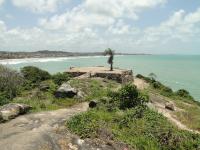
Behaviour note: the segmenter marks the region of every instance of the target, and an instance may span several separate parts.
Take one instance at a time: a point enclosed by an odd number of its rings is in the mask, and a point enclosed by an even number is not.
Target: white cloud
[[[101,14],[102,15],[111,16],[115,18],[126,17],[133,18],[131,19],[136,19],[138,18],[137,13],[143,10],[143,9],[150,8],[154,7],[158,5],[163,4],[167,1],[165,0],[108,0],[110,1],[104,0],[86,0],[84,7],[88,10],[93,13]]]
[[[62,2],[67,2],[70,0],[12,0],[13,4],[18,7],[24,8],[28,10],[30,10],[35,13],[53,12],[55,12],[57,9],[58,5],[64,3]]]
[[[142,0],[138,1],[134,0],[111,0],[107,1],[101,0],[85,0],[80,4],[62,14],[54,15],[48,18],[40,18],[38,27],[29,28],[25,29],[20,27],[16,28],[8,28],[4,22],[0,20],[0,36],[1,50],[7,49],[14,50],[39,50],[43,49],[77,51],[97,51],[105,49],[107,47],[111,47],[118,50],[131,52],[135,50],[142,51],[155,48],[165,50],[167,46],[170,47],[172,42],[177,46],[186,47],[187,43],[200,42],[200,8],[193,12],[188,13],[182,10],[175,12],[166,20],[156,26],[141,28],[135,26],[135,19],[139,19],[139,13],[155,6],[164,4],[166,0]],[[105,3],[100,3],[99,1],[103,2]],[[153,53],[152,51],[148,53]]]
[[[119,20],[117,23],[109,27],[108,30],[109,31],[113,34],[126,34],[130,32],[130,25],[125,24],[123,21],[124,20]]]
[[[0,0],[0,6],[3,4],[4,0]]]
[[[200,7],[197,11],[187,14],[184,10],[180,10],[176,12],[167,20],[163,22],[158,26],[146,28],[148,29],[145,30],[144,37],[142,37],[148,41],[155,42],[159,42],[157,41],[164,43],[164,44],[172,40],[179,40],[185,42],[193,40],[195,36],[199,37],[198,36],[200,33]]]
[[[6,30],[6,26],[4,22],[0,20],[0,32],[5,31]]]
[[[39,24],[43,27],[47,29],[57,30],[66,28],[64,29],[74,31],[80,31],[85,28],[108,27],[113,25],[119,18],[119,20],[127,18],[134,19],[132,20],[138,19],[138,17],[137,13],[143,10],[144,9],[154,7],[160,4],[164,4],[167,0],[139,0],[141,1],[135,0],[85,0],[85,1],[74,8],[70,11],[67,11],[67,12],[60,15],[55,15],[49,18],[44,18],[40,19]],[[121,30],[127,30],[127,26],[125,25]]]
[[[114,23],[115,20],[113,18],[105,16],[94,14],[86,14],[88,13],[84,11],[86,10],[81,10],[73,9],[72,11],[64,13],[64,14],[57,16],[59,15],[56,15],[48,19],[41,19],[39,22],[40,25],[46,29],[55,30],[59,30],[64,29],[68,31],[77,32],[79,32],[85,29],[85,28],[98,27],[104,27],[109,25],[110,24]]]

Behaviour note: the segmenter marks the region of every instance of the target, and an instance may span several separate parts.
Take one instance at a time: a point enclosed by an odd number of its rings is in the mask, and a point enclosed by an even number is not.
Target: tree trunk
[[[113,71],[113,63],[111,63],[110,67],[110,71]]]

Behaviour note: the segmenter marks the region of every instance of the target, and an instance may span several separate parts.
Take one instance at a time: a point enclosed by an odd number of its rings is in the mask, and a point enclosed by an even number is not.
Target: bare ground
[[[82,103],[67,109],[61,109],[56,111],[36,113],[34,114],[30,114],[22,116],[3,124],[0,124],[0,149],[3,150],[59,150],[72,149],[74,148],[69,148],[70,144],[69,146],[67,142],[67,137],[64,136],[60,134],[57,133],[62,130],[65,131],[65,122],[71,117],[79,113],[87,111],[88,107],[88,103]]]
[[[159,113],[163,114],[169,121],[175,125],[180,129],[189,131],[197,133],[200,133],[197,131],[195,131],[189,128],[178,120],[179,119],[175,116],[174,112],[165,108],[165,104],[168,102],[173,103],[175,107],[175,111],[185,111],[177,107],[176,106],[170,99],[165,97],[158,94],[151,93],[149,94],[150,102],[149,104],[148,102],[148,106],[152,109],[158,112]],[[149,85],[145,81],[141,79],[135,78],[134,81],[134,85],[136,85],[138,89],[142,90],[146,88],[148,88]]]
[[[148,87],[149,86],[148,83],[147,83],[143,80],[138,78],[134,78],[134,84],[138,89],[142,90]]]

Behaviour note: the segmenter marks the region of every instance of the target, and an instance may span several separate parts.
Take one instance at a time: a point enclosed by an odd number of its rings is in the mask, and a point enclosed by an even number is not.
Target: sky
[[[0,0],[0,51],[26,51],[49,50],[58,50],[76,52],[90,52],[103,51],[109,47],[118,52],[133,53],[168,54],[200,54],[200,0]]]

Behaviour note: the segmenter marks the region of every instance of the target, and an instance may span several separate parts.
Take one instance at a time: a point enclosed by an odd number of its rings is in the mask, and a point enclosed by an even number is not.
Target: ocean
[[[195,99],[200,101],[200,55],[127,55],[123,56],[115,56],[114,61],[114,67],[116,67],[128,69],[132,69],[134,74],[135,75],[139,73],[147,76],[149,73],[153,73],[157,75],[157,79],[174,90],[182,89],[183,88],[189,91]],[[51,73],[62,72],[66,70],[71,66],[75,67],[88,66],[109,66],[107,63],[107,58],[104,56],[94,56],[90,57],[78,57],[56,58],[39,58],[8,60],[0,60],[0,64],[3,64],[15,69],[19,70],[21,67],[31,65],[39,67],[48,71]]]

